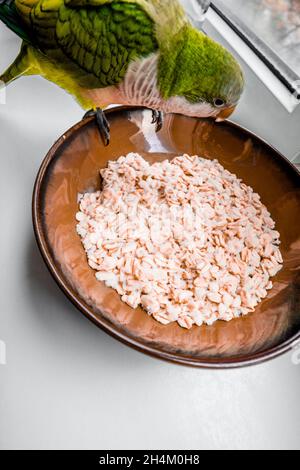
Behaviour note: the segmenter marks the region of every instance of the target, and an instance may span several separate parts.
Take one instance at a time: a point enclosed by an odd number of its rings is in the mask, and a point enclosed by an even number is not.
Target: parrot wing
[[[19,20],[15,5],[13,0],[0,0],[0,18],[6,25],[10,29],[19,36],[19,37],[28,42],[31,40],[28,34]]]
[[[138,5],[148,14],[155,24],[157,38],[160,46],[166,47],[169,42],[180,29],[189,22],[188,18],[184,9],[178,0],[65,0],[65,4],[73,8],[87,6],[97,6],[114,3],[129,3]]]
[[[123,0],[113,1],[106,1],[102,0],[91,2],[93,0],[65,0],[64,5],[60,7],[56,27],[56,40],[61,50],[69,61],[91,77],[91,87],[104,87],[119,84],[125,76],[128,66],[132,60],[147,56],[157,50],[158,46],[153,22],[144,10],[138,4]],[[87,80],[84,76],[82,86],[87,87]]]
[[[35,38],[35,47],[41,51],[45,58],[45,65],[48,58],[57,66],[57,69],[64,70],[67,77],[73,79],[81,88],[99,88],[115,85],[121,82],[125,75],[131,61],[148,55],[157,51],[158,47],[153,20],[139,3],[139,1],[121,0],[15,0],[17,11],[30,36]]]

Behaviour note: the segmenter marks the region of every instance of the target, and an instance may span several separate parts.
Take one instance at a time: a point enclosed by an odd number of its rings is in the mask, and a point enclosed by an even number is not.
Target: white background
[[[7,348],[7,366],[0,365],[0,449],[214,449],[300,449],[300,406],[299,401],[300,365],[293,365],[291,353],[267,364],[247,369],[222,372],[189,369],[151,359],[124,346],[106,335],[86,320],[65,298],[48,273],[38,252],[34,239],[31,220],[31,195],[36,174],[43,157],[56,138],[82,117],[82,112],[69,96],[53,85],[35,77],[19,79],[7,91],[7,105],[0,105],[0,134],[1,152],[0,189],[1,213],[0,328],[0,340],[5,341]],[[255,130],[291,157],[300,149],[300,139],[293,120],[265,88],[254,77],[248,70],[247,91],[235,120]],[[4,69],[15,56],[20,42],[0,24],[0,70]],[[294,359],[300,359],[300,353],[294,352]]]

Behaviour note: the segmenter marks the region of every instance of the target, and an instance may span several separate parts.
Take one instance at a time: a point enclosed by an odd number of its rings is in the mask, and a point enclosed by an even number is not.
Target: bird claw
[[[157,133],[162,129],[163,125],[163,115],[161,111],[153,110],[152,111],[152,124],[156,124],[156,131]]]
[[[96,110],[90,110],[86,112],[83,118],[84,119],[90,117],[95,117],[97,126],[101,137],[105,146],[108,146],[110,142],[110,126],[105,114],[102,109],[98,108],[94,109]]]

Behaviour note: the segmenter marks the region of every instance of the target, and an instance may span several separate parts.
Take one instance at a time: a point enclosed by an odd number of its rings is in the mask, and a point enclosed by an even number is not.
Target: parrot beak
[[[216,122],[222,122],[231,116],[234,111],[235,111],[236,107],[237,106],[233,106],[222,110],[217,116],[216,118]]]

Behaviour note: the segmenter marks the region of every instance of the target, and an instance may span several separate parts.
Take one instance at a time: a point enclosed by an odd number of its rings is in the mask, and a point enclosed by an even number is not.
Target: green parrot
[[[88,111],[86,115],[95,115],[102,136],[107,145],[110,137],[109,125],[102,110],[109,105],[115,103],[134,106],[138,105],[153,109],[153,122],[160,131],[162,124],[162,113],[176,113],[198,117],[211,117],[222,120],[230,116],[240,99],[244,86],[243,72],[237,61],[227,50],[193,27],[179,2],[175,0],[0,0],[0,19],[23,40],[19,55],[10,67],[0,76],[0,80],[6,84],[24,75],[40,75],[58,85],[74,96],[81,106]]]

